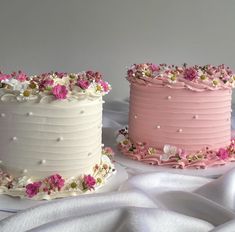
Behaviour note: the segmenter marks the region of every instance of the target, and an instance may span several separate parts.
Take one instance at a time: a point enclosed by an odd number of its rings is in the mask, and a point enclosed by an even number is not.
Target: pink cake
[[[208,166],[222,165],[227,162],[235,160],[234,145],[234,141],[231,142],[231,95],[235,80],[235,76],[231,70],[223,65],[217,66],[208,65],[204,66],[195,66],[189,67],[185,64],[181,67],[166,64],[156,65],[147,63],[145,64],[134,65],[128,70],[127,77],[130,83],[130,97],[129,128],[120,130],[118,138],[118,145],[123,153],[133,159],[156,165],[165,165],[177,168],[193,167],[196,168],[204,168]]]

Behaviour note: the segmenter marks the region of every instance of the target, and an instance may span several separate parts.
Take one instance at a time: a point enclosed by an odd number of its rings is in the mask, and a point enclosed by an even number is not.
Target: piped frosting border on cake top
[[[128,69],[126,78],[132,83],[138,83],[144,85],[152,84],[161,86],[165,86],[171,88],[175,88],[180,89],[185,88],[194,91],[200,91],[211,90],[226,89],[235,88],[235,75],[231,69],[223,64],[222,65],[214,66],[209,64],[202,66],[197,65],[191,66],[184,64],[181,66],[170,65],[164,64],[142,63],[143,64],[134,64]]]
[[[87,173],[83,175],[66,178],[63,178],[59,173],[55,173],[50,176],[40,180],[37,180],[29,176],[14,177],[7,173],[0,170],[0,194],[4,194],[12,196],[17,196],[21,198],[27,198],[35,200],[49,200],[57,198],[61,198],[70,196],[74,196],[93,192],[98,189],[102,187],[106,182],[109,177],[116,173],[116,170],[113,163],[113,158],[114,154],[113,150],[109,147],[105,147],[102,151],[101,159],[100,163],[95,165],[91,173]]]
[[[131,159],[140,161],[147,164],[182,169],[187,168],[200,169],[204,169],[208,167],[223,165],[229,162],[235,162],[235,139],[232,139],[230,145],[226,147],[220,148],[216,150],[213,150],[208,147],[206,147],[198,151],[189,153],[178,147],[166,144],[162,150],[150,146],[144,142],[134,142],[129,138],[128,127],[126,126],[118,131],[116,139],[118,148],[122,153]]]
[[[80,100],[87,98],[91,99],[102,96],[107,94],[111,89],[111,87],[109,83],[103,80],[102,75],[98,72],[90,71],[86,71],[78,73],[53,72],[30,76],[26,75],[23,71],[20,71],[7,74],[0,72],[0,100],[5,101],[16,101],[20,102],[29,101],[36,101],[40,102],[40,99],[47,97],[50,97],[50,100],[73,100],[71,99]]]

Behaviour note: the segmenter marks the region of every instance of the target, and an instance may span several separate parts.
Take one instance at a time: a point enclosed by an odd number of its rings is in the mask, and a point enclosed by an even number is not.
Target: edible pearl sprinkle
[[[41,164],[45,164],[46,162],[46,160],[44,159],[40,161]]]
[[[170,96],[168,96],[167,99],[170,100],[173,98]]]
[[[104,147],[104,144],[101,144],[101,147]]]
[[[33,112],[29,112],[28,111],[27,116],[32,116],[33,114]]]
[[[1,113],[1,117],[5,117],[5,113]]]
[[[180,129],[178,129],[178,132],[181,133],[183,131],[180,127]]]
[[[105,103],[104,99],[103,101],[102,99],[102,103]]]
[[[29,171],[26,169],[25,169],[21,172],[26,173]]]
[[[134,118],[137,119],[137,115],[135,115]]]
[[[57,141],[63,141],[64,138],[63,137],[59,137],[58,139],[57,137]]]
[[[194,115],[193,117],[194,119],[198,119],[199,116],[198,115]]]
[[[161,128],[160,125],[157,125],[156,128],[159,129]]]
[[[17,140],[17,137],[12,137],[12,140],[15,141]]]
[[[233,112],[233,109],[231,109],[231,112]]]

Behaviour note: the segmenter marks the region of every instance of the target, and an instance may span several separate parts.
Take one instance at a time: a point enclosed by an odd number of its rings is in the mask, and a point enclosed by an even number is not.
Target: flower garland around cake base
[[[119,150],[125,155],[134,160],[137,160],[151,165],[166,166],[173,168],[181,169],[185,168],[204,169],[208,167],[215,166],[223,165],[229,162],[235,161],[235,139],[232,139],[230,144],[228,147],[217,149],[219,150],[213,150],[208,147],[206,147],[201,150],[196,152],[188,153],[182,149],[168,144],[165,145],[162,150],[153,147],[149,147],[145,142],[138,142],[136,143],[132,142],[128,135],[128,126],[118,131],[117,137],[116,142],[117,140]]]
[[[4,194],[12,196],[18,196],[22,198],[27,198],[36,200],[40,200],[44,199],[49,200],[56,198],[60,198],[70,196],[75,196],[81,194],[93,192],[104,185],[106,181],[111,175],[115,174],[116,170],[113,164],[113,159],[114,153],[110,147],[105,147],[102,151],[101,163],[94,165],[92,174],[85,174],[78,177],[64,178],[58,173],[52,175],[41,180],[33,181],[30,177],[26,176],[15,178],[7,173],[0,170],[0,194]]]

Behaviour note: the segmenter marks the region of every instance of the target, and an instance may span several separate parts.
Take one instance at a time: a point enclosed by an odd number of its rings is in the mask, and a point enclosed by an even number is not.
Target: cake
[[[0,73],[1,88],[0,89],[0,145],[1,149],[0,156],[0,193],[23,198],[39,199],[50,199],[76,195],[81,193],[90,192],[102,186],[106,180],[115,170],[110,158],[113,154],[112,150],[108,147],[104,148],[101,142],[102,126],[102,96],[108,93],[111,88],[109,84],[103,80],[99,72],[88,71],[79,73],[60,73],[56,72],[46,73],[34,76],[28,76],[24,73],[20,71],[9,74]]]
[[[127,78],[130,84],[129,126],[120,130],[117,138],[118,146],[122,153],[131,158],[148,164],[178,168],[205,168],[211,166],[222,165],[235,159],[234,141],[231,137],[231,96],[235,81],[235,76],[229,67],[224,65],[214,66],[210,65],[200,66],[189,66],[186,64],[179,66],[162,64],[158,65],[149,63],[143,64],[135,64],[127,71]]]

